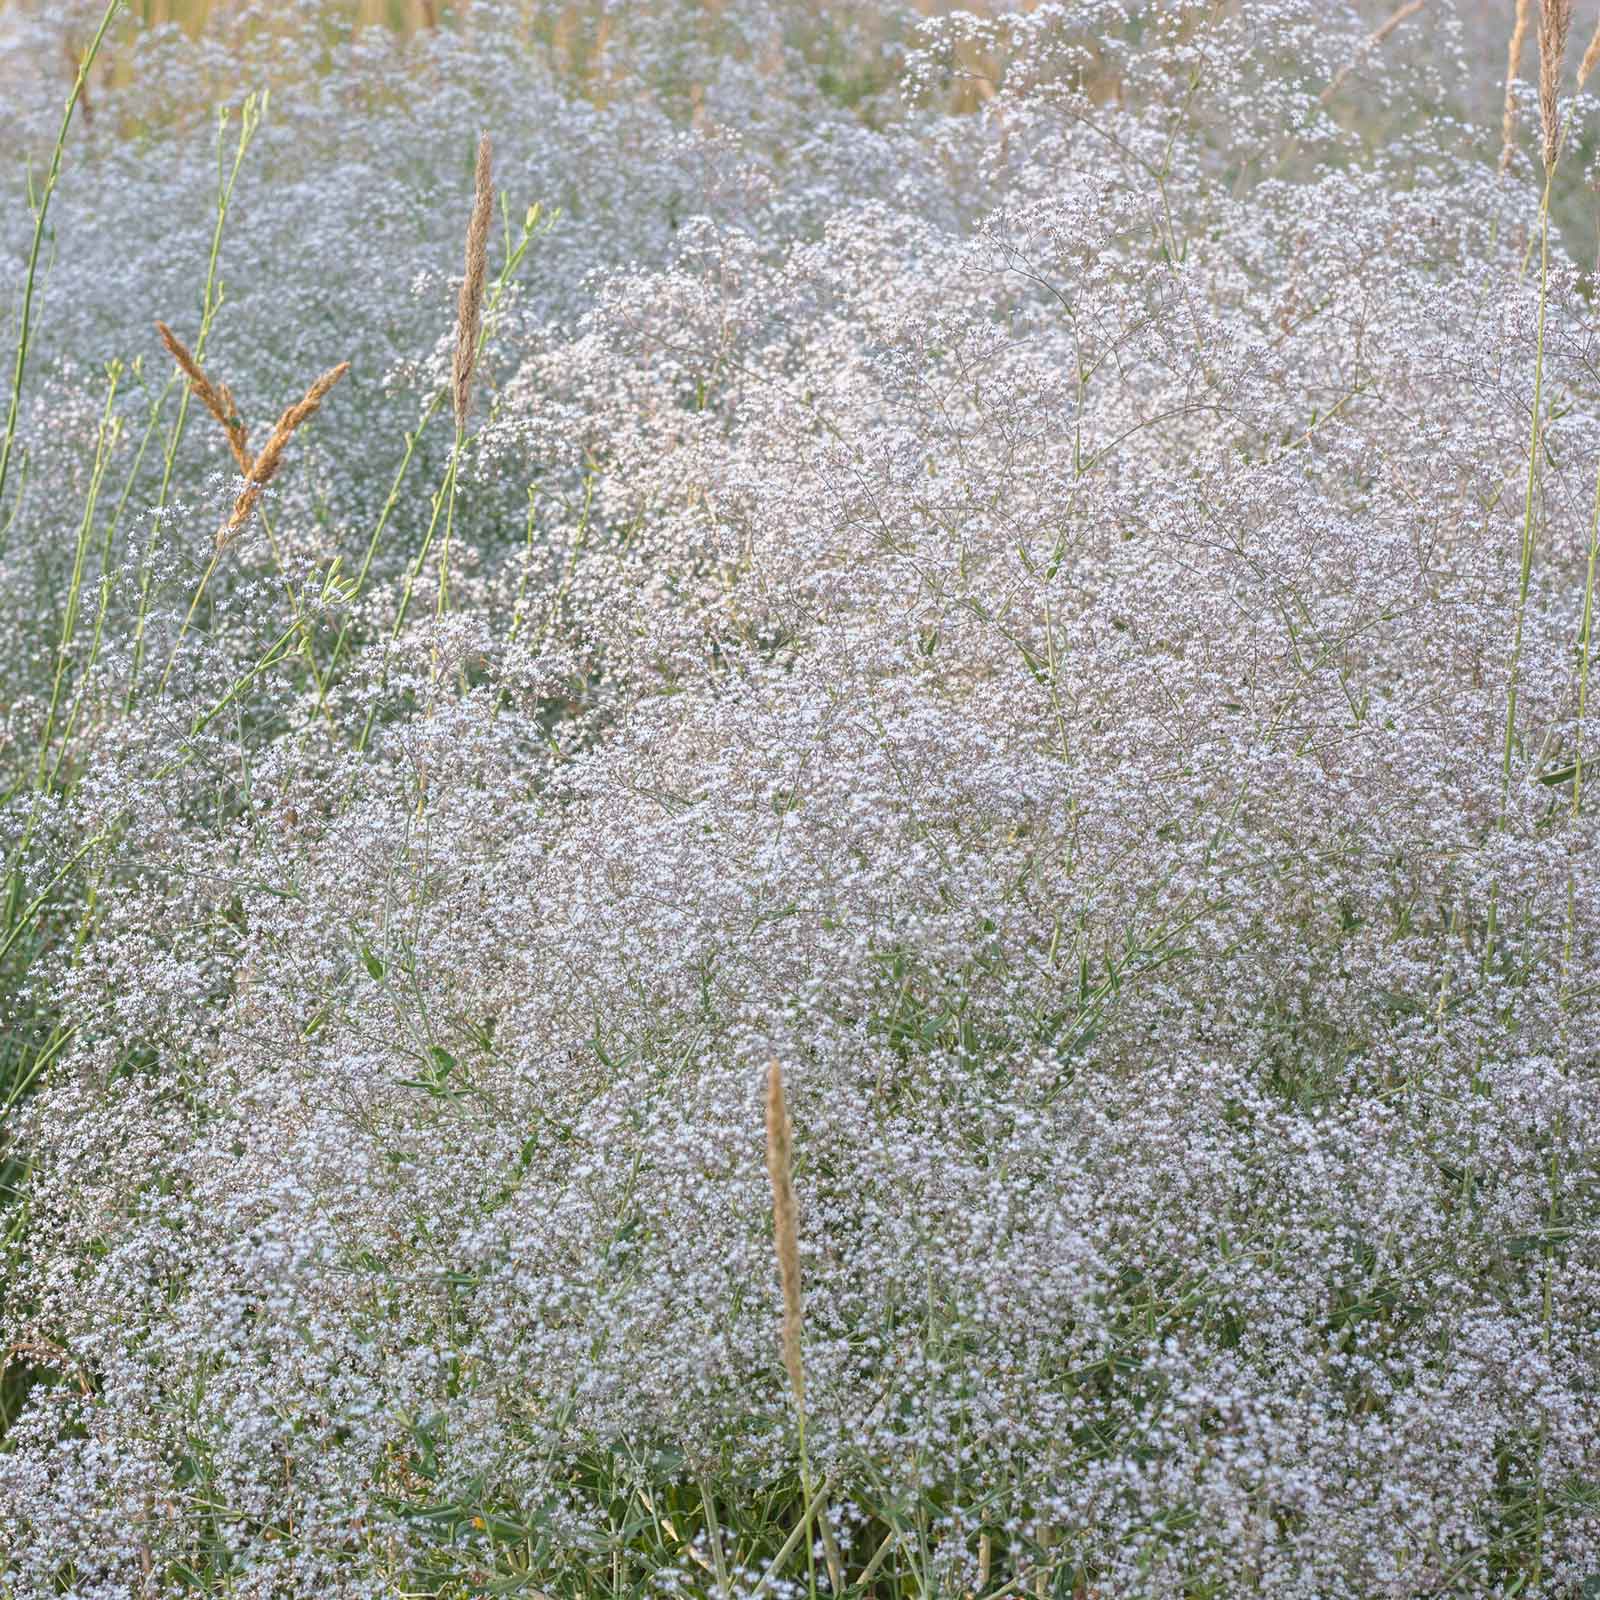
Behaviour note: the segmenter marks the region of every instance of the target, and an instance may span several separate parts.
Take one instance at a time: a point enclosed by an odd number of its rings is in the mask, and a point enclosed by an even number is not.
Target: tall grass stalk
[[[96,449],[74,552],[74,557],[61,624],[50,696],[40,740],[36,777],[39,786],[44,784],[62,691],[69,667],[71,648],[78,621],[87,554],[93,535],[100,491],[111,453],[121,433],[121,420],[113,413],[122,371],[121,362],[113,362],[109,367],[106,397],[98,432]]]
[[[474,171],[474,201],[466,234],[464,275],[458,302],[457,334],[452,367],[452,406],[455,422],[455,437],[448,474],[448,493],[435,614],[442,616],[448,607],[449,569],[459,467],[471,407],[472,381],[480,353],[480,337],[487,264],[487,239],[493,210],[492,145],[488,133],[480,134]]]
[[[27,261],[4,439],[0,446],[0,507],[4,506],[4,496],[17,429],[24,376],[31,345],[32,313],[40,255],[50,203],[59,179],[63,156],[75,109],[83,98],[88,75],[123,0],[110,0],[90,44],[77,59],[77,68],[60,124],[45,181],[34,204],[34,225]]]
[[[1499,166],[1502,173],[1508,170],[1515,150],[1515,127],[1516,121],[1515,86],[1519,76],[1522,56],[1531,22],[1533,0],[1516,0],[1514,22],[1508,45],[1507,71],[1505,80],[1502,125],[1502,145]]]
[[[430,522],[409,567],[390,638],[391,645],[401,633],[415,587],[432,544],[444,496],[448,492],[453,499],[455,476],[464,433],[454,365],[451,383],[434,391],[416,429],[405,434],[405,449],[363,555],[363,560],[346,597],[351,602],[363,592],[389,518],[400,501],[402,488],[420,440],[448,396],[457,415],[457,439],[446,470],[446,478],[432,498]],[[535,236],[553,223],[558,213],[545,213],[539,202],[527,209],[518,238],[513,242],[507,220],[504,261],[489,290],[474,335],[473,367],[502,299]],[[336,639],[329,662],[330,678],[352,639],[351,624],[346,620]],[[357,742],[358,751],[365,748],[375,713],[368,715]]]
[[[26,875],[27,855],[41,812],[44,785],[55,777],[45,767],[72,635],[75,630],[87,544],[93,525],[93,509],[114,437],[111,409],[120,368],[113,369],[99,430],[89,498],[80,526],[65,603],[47,716],[34,775],[36,794],[21,834],[6,863],[4,894],[0,899],[0,970],[27,934],[34,947],[21,958],[24,972],[45,942],[35,920],[84,857],[102,842],[98,835],[79,847],[35,895],[29,896]],[[33,225],[27,258],[4,434],[0,447],[0,508],[3,512],[33,334],[33,307],[50,204],[60,177],[66,144],[77,106],[84,100],[88,77],[122,1],[109,0],[88,47],[76,53],[73,83],[62,114],[45,180],[33,202]],[[0,1059],[0,1091],[4,1092],[3,1118],[33,1088],[54,1053],[49,1044],[31,1054],[8,1004],[5,1019],[8,1044]],[[0,1371],[0,1425],[8,1418],[15,1387],[11,1375]],[[0,555],[4,554],[17,507],[0,527]],[[10,1154],[0,1154],[0,1174],[19,1164]],[[24,769],[18,769],[17,788],[25,785]],[[56,1029],[57,1048],[66,1038]]]
[[[219,528],[209,560],[192,595],[187,612],[173,642],[158,688],[164,691],[205,592],[220,563],[255,510],[266,485],[275,477],[285,449],[296,432],[318,411],[324,398],[349,370],[349,362],[341,362],[314,380],[301,400],[291,404],[281,414],[262,449],[252,459],[244,476],[244,485],[227,520]],[[229,428],[230,445],[242,454],[242,445]],[[315,659],[310,660],[314,679],[316,672]]]
[[[766,1101],[766,1159],[773,1200],[774,1239],[783,1305],[781,1347],[794,1405],[805,1513],[804,1522],[811,1589],[815,1593],[815,1571],[810,1539],[811,1489],[805,1434],[805,1391],[802,1349],[803,1314],[798,1245],[798,1215],[792,1177],[792,1131],[786,1107],[781,1066],[775,1059],[769,1062]]]
[[[811,1479],[806,1440],[806,1411],[803,1351],[803,1310],[798,1242],[798,1210],[793,1184],[792,1129],[786,1105],[781,1066],[775,1059],[769,1062],[766,1103],[766,1137],[767,1165],[773,1197],[774,1237],[783,1303],[781,1347],[793,1399],[805,1510],[803,1522],[807,1541],[807,1566],[812,1593],[816,1586],[815,1559],[810,1537],[813,1517],[821,1530],[832,1589],[836,1595],[842,1590],[841,1563],[827,1522],[825,1494],[813,1506]]]
[[[1548,241],[1551,182],[1547,174],[1541,201],[1539,223],[1540,270],[1534,376],[1528,464],[1525,485],[1517,595],[1515,604],[1502,745],[1502,777],[1500,821],[1502,832],[1508,826],[1515,746],[1519,683],[1525,621],[1535,554],[1538,463],[1542,429],[1544,346],[1548,294]],[[1497,936],[1499,909],[1499,878],[1497,874],[1490,887],[1484,960],[1485,968],[1491,963]]]
[[[456,424],[456,435],[442,480],[431,498],[429,522],[406,571],[395,618],[387,641],[391,651],[402,635],[416,588],[439,528],[441,515],[453,516],[459,460],[465,441],[463,400],[471,396],[456,383],[457,368],[453,366],[451,383],[435,392],[416,431],[406,435],[406,450],[369,543],[356,582],[348,598],[353,600],[363,589],[381,535],[399,495],[400,488],[422,433],[449,395]],[[465,371],[469,383],[495,317],[533,240],[554,223],[560,213],[546,210],[537,201],[525,211],[519,236],[513,241],[507,220],[503,263],[484,295],[473,338],[473,361]],[[365,717],[355,747],[358,753],[365,750],[379,710],[375,702]],[[447,599],[446,550],[438,594],[438,611],[441,615]],[[338,659],[350,634],[345,626],[335,647],[334,660]],[[462,349],[458,330],[457,352]]]
[[[1574,759],[1571,792],[1571,815],[1575,820],[1579,814],[1584,777],[1584,756],[1583,741],[1586,729],[1588,687],[1591,669],[1595,590],[1597,569],[1600,564],[1600,472],[1597,472],[1595,499],[1590,521],[1584,593],[1579,634],[1580,659]]]

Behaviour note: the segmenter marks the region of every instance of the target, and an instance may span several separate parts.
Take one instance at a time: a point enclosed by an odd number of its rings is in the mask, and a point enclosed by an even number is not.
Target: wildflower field
[[[889,0],[215,0],[207,7],[13,0],[0,7],[0,407],[0,1600],[360,1597],[772,1600],[1387,1600],[1600,1597],[1600,373],[1600,11],[1571,0],[989,0],[975,11]]]

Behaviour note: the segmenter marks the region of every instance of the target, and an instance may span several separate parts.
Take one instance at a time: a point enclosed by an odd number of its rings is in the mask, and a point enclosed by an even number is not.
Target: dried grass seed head
[[[1597,22],[1596,28],[1581,60],[1578,71],[1576,86],[1580,91],[1600,60],[1600,22]]]
[[[248,475],[252,467],[246,441],[246,429],[233,396],[225,383],[213,382],[201,367],[194,356],[167,324],[159,320],[154,323],[165,346],[189,381],[192,390],[222,427],[241,473]]]
[[[1502,148],[1499,165],[1500,171],[1504,172],[1509,168],[1514,149],[1516,115],[1515,104],[1515,86],[1520,74],[1521,61],[1531,23],[1533,0],[1517,0],[1513,29],[1509,40],[1502,125]]]
[[[1572,17],[1572,0],[1541,0],[1538,36],[1539,58],[1539,101],[1542,141],[1542,159],[1547,172],[1552,171],[1558,158],[1561,138],[1559,111],[1560,76],[1565,56]]]
[[[261,490],[277,472],[286,446],[298,428],[316,412],[327,394],[349,370],[349,362],[342,362],[316,379],[301,399],[284,410],[264,446],[246,472],[247,482],[218,538],[221,542],[233,536],[249,517],[259,499]]]
[[[492,151],[490,137],[486,131],[480,137],[475,168],[475,197],[466,237],[465,273],[459,297],[457,338],[452,371],[452,397],[457,428],[464,428],[470,410],[471,382],[475,368],[487,269],[487,241],[493,201],[492,176]]]

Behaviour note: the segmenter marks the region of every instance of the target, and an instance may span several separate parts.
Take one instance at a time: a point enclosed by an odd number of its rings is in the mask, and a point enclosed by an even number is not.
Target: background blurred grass
[[[350,17],[358,24],[383,24],[405,33],[436,23],[439,9],[438,0],[329,0],[328,11]],[[129,0],[127,11],[148,26],[176,22],[192,34],[198,34],[211,10],[219,3],[226,4],[228,0]]]
[[[907,13],[931,16],[966,10],[989,15],[1002,8],[995,0],[911,0],[907,8],[851,0],[789,0],[780,14],[781,45],[802,51],[817,69],[820,88],[844,105],[858,105],[892,89],[896,77],[898,48],[908,38]],[[521,0],[525,37],[578,93],[600,104],[628,88],[630,64],[626,59],[608,60],[604,52],[615,31],[616,7],[605,0]],[[271,9],[245,7],[242,0],[125,0],[121,16],[97,58],[83,108],[86,123],[94,120],[96,89],[126,85],[133,75],[132,40],[143,28],[175,24],[195,39],[205,32],[258,39],[276,32]],[[330,43],[364,27],[383,26],[404,37],[435,28],[472,30],[474,0],[320,0],[316,8]],[[957,54],[967,72],[950,85],[946,110],[969,113],[992,94],[992,83],[1000,77],[999,62],[980,48],[964,47]],[[738,0],[697,0],[701,28],[714,35],[739,18]],[[58,74],[64,92],[70,86],[77,60],[71,34],[58,58],[38,62],[39,71]],[[60,0],[0,0],[0,11],[30,13],[49,20]],[[196,81],[195,105],[232,97],[232,84]],[[123,117],[120,130],[129,137],[151,131],[147,124]],[[1033,11],[1043,0],[1015,0],[1003,9]],[[304,12],[283,18],[286,37],[303,22]],[[657,0],[630,0],[641,11],[653,9]],[[1115,90],[1107,79],[1106,98]]]

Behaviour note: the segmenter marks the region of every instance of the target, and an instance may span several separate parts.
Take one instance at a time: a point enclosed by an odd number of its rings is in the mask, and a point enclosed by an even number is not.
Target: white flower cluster
[[[1092,0],[936,18],[778,1],[529,7],[482,1],[411,40],[333,29],[315,5],[231,9],[202,37],[136,32],[67,151],[0,539],[6,655],[0,817],[13,908],[2,926],[0,1337],[12,1372],[0,1445],[0,1596],[765,1594],[1304,1597],[1577,1596],[1600,1560],[1600,668],[1590,680],[1600,448],[1600,323],[1590,277],[1542,227],[1534,127],[1502,176],[1498,132],[1447,112],[1477,41],[1441,4],[1393,28],[1339,0]],[[318,371],[351,360],[239,537],[215,543],[235,494],[225,435],[169,375],[153,317],[195,341],[257,439]],[[451,311],[479,127],[493,133],[497,207],[475,407],[463,436],[450,426]],[[804,1302],[804,1431],[785,1377],[762,1106],[771,1059],[788,1084]],[[61,96],[21,87],[55,18],[0,16],[0,72],[20,109],[6,149],[48,156]],[[216,122],[213,95],[271,81],[271,98]],[[35,219],[17,207],[0,236],[21,274]]]

